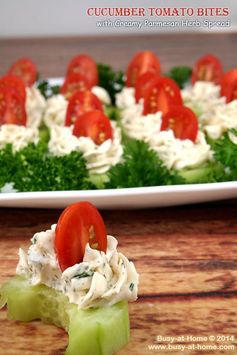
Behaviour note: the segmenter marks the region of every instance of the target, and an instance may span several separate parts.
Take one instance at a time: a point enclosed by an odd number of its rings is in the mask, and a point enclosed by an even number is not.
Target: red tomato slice
[[[135,94],[136,102],[137,102],[142,98],[144,98],[145,94],[146,91],[149,86],[149,84],[155,77],[159,77],[160,76],[151,71],[149,71],[139,76],[137,79],[135,87]]]
[[[103,108],[102,104],[96,95],[89,91],[86,91],[82,92],[77,92],[70,98],[69,103],[67,109],[66,117],[65,126],[69,126],[75,123],[78,117],[89,111],[96,110],[102,111],[103,113]]]
[[[172,129],[176,138],[183,140],[188,139],[195,142],[198,132],[198,121],[196,115],[187,107],[178,106],[176,107],[172,107],[169,112],[166,113],[162,118],[161,130],[165,130]]]
[[[202,57],[195,63],[194,68],[192,74],[192,83],[194,84],[197,80],[204,81],[209,81],[213,82],[217,84],[220,82],[221,77],[223,73],[223,68],[221,63],[217,57],[212,55],[206,55]]]
[[[168,112],[171,106],[175,105],[176,106],[182,106],[183,103],[179,87],[172,79],[163,77],[159,77],[149,82],[149,83],[145,93],[144,102],[144,107],[143,114],[146,115],[150,113],[155,113],[161,110],[164,114]]]
[[[19,77],[12,75],[6,75],[1,78],[0,79],[0,89],[3,88],[8,88],[13,89],[18,92],[18,93],[22,99],[23,103],[25,103],[26,97],[26,93],[25,86],[23,82]]]
[[[221,87],[221,96],[227,96],[229,97],[230,90],[229,87],[233,82],[237,80],[237,69],[232,69],[224,74],[221,79],[220,83]]]
[[[232,101],[237,99],[237,79],[233,81],[226,87],[225,91],[226,101],[228,103]]]
[[[95,62],[90,56],[86,55],[78,55],[71,60],[68,66],[67,72],[67,76],[72,75],[70,74],[75,73],[80,74],[86,77],[88,84],[90,88],[98,84],[98,73],[97,66]]]
[[[137,78],[148,71],[150,71],[154,73],[155,74],[160,74],[160,63],[158,57],[153,53],[149,51],[144,51],[136,54],[131,61],[128,66],[126,73],[126,86],[130,87],[134,87],[136,84]]]
[[[76,73],[75,73],[66,77],[66,78],[61,88],[60,89],[61,94],[63,94],[68,100],[75,92],[80,91],[84,91],[89,90],[89,85],[87,80],[86,77],[80,74]]]
[[[26,86],[30,87],[31,86],[34,84],[37,78],[37,70],[35,65],[30,59],[26,58],[21,58],[11,66],[8,72],[8,74],[16,75],[17,76],[21,78]]]
[[[81,116],[76,120],[73,131],[73,134],[78,137],[82,136],[89,137],[93,140],[95,144],[100,145],[105,141],[113,138],[113,133],[109,118],[105,116],[103,112],[94,110],[86,113]]]
[[[89,243],[91,248],[106,252],[107,248],[107,235],[105,226],[102,218],[95,206],[88,202],[83,201],[71,205],[64,210],[60,216],[56,227],[55,250],[60,267],[62,271],[78,263],[82,262],[84,257],[86,244]]]
[[[22,99],[17,91],[11,88],[2,87],[1,89],[0,87],[0,125],[7,124],[27,125],[26,124],[26,115],[25,106],[22,100]]]

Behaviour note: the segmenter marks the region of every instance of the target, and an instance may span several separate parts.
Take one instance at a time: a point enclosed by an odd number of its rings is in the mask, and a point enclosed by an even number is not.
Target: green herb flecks
[[[93,276],[94,272],[92,271],[88,271],[90,272],[83,272],[79,274],[74,275],[73,278],[75,278],[79,279]]]

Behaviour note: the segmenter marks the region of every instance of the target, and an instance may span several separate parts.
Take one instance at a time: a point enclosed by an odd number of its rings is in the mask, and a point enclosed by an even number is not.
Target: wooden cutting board
[[[176,346],[205,346],[209,345],[224,346],[235,346],[235,350],[185,350],[184,354],[237,354],[237,341],[227,338],[236,335],[237,307],[237,238],[236,201],[218,204],[137,211],[124,211],[102,212],[109,232],[118,237],[120,250],[133,260],[140,275],[139,300],[130,304],[131,339],[128,345],[118,353],[122,355],[168,354],[182,354]],[[0,242],[0,284],[5,281],[14,274],[17,261],[18,247],[28,248],[30,238],[35,232],[47,229],[58,217],[61,211],[6,209],[0,209],[0,220],[1,229]],[[64,331],[53,326],[45,325],[38,321],[27,324],[7,320],[5,308],[0,313],[0,355],[21,354],[27,355],[36,354],[52,355],[64,354],[68,337]],[[171,351],[149,349],[150,345],[169,345],[174,346]],[[174,344],[163,339],[157,342],[158,336],[175,337]],[[197,337],[201,337],[202,341],[197,341]],[[202,339],[207,336],[208,341]]]

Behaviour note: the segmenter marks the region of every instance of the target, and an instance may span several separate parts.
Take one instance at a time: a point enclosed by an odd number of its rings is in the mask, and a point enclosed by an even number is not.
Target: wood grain
[[[191,206],[133,211],[101,211],[109,232],[119,239],[119,249],[135,262],[140,275],[139,300],[130,305],[131,339],[127,347],[120,351],[119,355],[181,354],[179,350],[166,351],[149,349],[149,345],[165,345],[165,342],[157,344],[157,335],[170,336],[185,336],[236,335],[237,311],[237,200]],[[21,56],[30,56],[36,62],[43,77],[63,75],[69,58],[80,52],[91,54],[99,62],[105,62],[121,69],[125,68],[129,57],[136,51],[148,48],[155,51],[160,57],[164,71],[175,65],[184,64],[192,65],[199,55],[209,52],[215,53],[221,57],[226,69],[236,66],[235,59],[237,55],[237,34],[203,35],[199,34],[193,35],[186,34],[181,36],[171,35],[128,37],[80,38],[61,38],[9,40],[0,40],[0,75],[4,73],[12,61]],[[61,210],[5,209],[1,208],[0,213],[0,285],[14,274],[17,261],[17,253],[20,246],[26,248],[29,244],[29,240],[35,232],[47,229],[58,220]],[[67,342],[67,336],[63,330],[37,322],[26,324],[8,321],[5,309],[0,312],[0,354],[7,355],[17,354],[32,355],[57,355],[64,354]],[[184,355],[209,354],[237,354],[237,344],[236,340],[224,343],[214,341],[211,345],[234,345],[236,350],[185,350]],[[180,345],[176,340],[175,345]]]
[[[134,261],[140,274],[139,300],[135,304],[130,304],[131,340],[125,349],[119,351],[120,355],[132,354],[136,355],[156,353],[163,354],[168,353],[161,350],[149,350],[149,345],[156,344],[157,335],[170,336],[186,335],[205,336],[222,334],[227,335],[236,335],[237,305],[237,259],[236,221],[234,217],[236,209],[233,202],[226,202],[224,212],[221,203],[161,209],[134,211],[102,211],[109,233],[115,234],[118,238],[121,251]],[[0,224],[2,228],[0,238],[0,247],[2,251],[0,259],[1,271],[0,282],[7,280],[14,272],[17,261],[17,252],[19,245],[26,248],[29,244],[29,238],[34,232],[48,228],[55,222],[60,214],[59,210],[27,210],[0,209]],[[67,337],[63,331],[49,326],[45,326],[38,322],[34,322],[29,325],[7,321],[5,311],[1,311],[0,316],[3,329],[0,336],[0,349],[8,349],[5,354],[15,354],[24,350],[24,354],[63,354],[67,343]],[[214,354],[235,354],[232,350],[219,351],[215,350]],[[171,354],[180,354],[180,351],[173,350]],[[213,351],[206,350],[204,354],[213,354]],[[186,354],[199,354],[198,350]],[[237,346],[236,340],[233,344]]]
[[[37,65],[40,73],[44,78],[57,76],[61,76],[65,73],[67,64],[72,57],[79,53],[85,53],[91,55],[98,62],[107,63],[118,69],[126,69],[128,61],[136,52],[149,49],[155,52],[159,57],[164,72],[174,65],[193,65],[196,60],[202,55],[210,52],[219,56],[222,60],[225,68],[228,69],[236,65],[233,59],[237,57],[237,51],[236,44],[237,34],[209,34],[183,34],[178,36],[174,34],[150,35],[128,36],[81,37],[77,37],[30,39],[0,39],[0,75],[6,72],[10,64],[14,62],[17,58],[27,56],[33,59]]]

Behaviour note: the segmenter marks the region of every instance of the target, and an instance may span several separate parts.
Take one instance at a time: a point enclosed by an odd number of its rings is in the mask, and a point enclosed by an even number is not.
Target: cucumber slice
[[[44,285],[31,286],[25,278],[17,276],[2,286],[0,290],[0,305],[7,303],[9,319],[28,322],[40,318],[43,322],[53,324],[66,330],[69,335],[69,343],[66,351],[66,355],[112,355],[121,349],[129,341],[129,324],[128,307],[127,302],[123,301],[112,306],[94,309],[83,310],[79,310],[75,304],[70,304],[68,298],[62,293]]]

